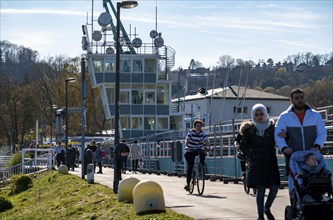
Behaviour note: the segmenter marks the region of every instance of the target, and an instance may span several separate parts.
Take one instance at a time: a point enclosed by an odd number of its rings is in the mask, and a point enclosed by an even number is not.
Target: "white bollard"
[[[90,183],[94,183],[94,164],[90,163],[92,164],[88,164],[87,169],[87,182]]]

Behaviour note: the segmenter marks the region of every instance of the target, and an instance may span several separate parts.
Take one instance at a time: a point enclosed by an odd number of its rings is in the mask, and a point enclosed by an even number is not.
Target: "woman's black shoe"
[[[256,220],[264,220],[264,214],[259,214],[258,219]]]
[[[275,220],[275,219],[271,212],[270,213],[270,209],[266,209],[268,210],[264,209],[266,210],[264,211],[268,219],[269,220]]]

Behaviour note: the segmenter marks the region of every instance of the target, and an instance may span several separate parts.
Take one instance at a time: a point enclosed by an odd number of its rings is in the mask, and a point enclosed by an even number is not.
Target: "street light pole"
[[[65,146],[66,152],[65,163],[67,167],[68,165],[68,82],[72,82],[77,80],[74,78],[66,78],[65,83],[65,122],[66,126],[65,135]]]
[[[85,123],[86,125],[85,118],[86,114],[85,107],[85,102],[87,94],[86,88],[85,69],[85,59],[83,58],[81,58],[81,154],[80,152],[81,160],[81,178],[84,179],[85,177],[84,170],[86,169],[85,164],[86,162],[84,161],[85,143]]]
[[[50,112],[50,147],[52,143],[52,135],[53,137],[52,130],[52,123],[53,125],[52,120],[53,109],[56,109],[57,107],[57,106],[51,103]]]
[[[120,22],[120,9],[123,8],[133,8],[137,6],[138,5],[137,1],[123,1],[117,3],[117,7],[116,38],[116,66],[115,87],[115,111],[114,130],[115,128],[114,135],[114,143],[115,149],[119,142],[119,108],[120,78]],[[119,185],[118,173],[122,173],[120,171],[121,167],[117,165],[117,161],[118,159],[119,158],[115,157],[114,168],[114,176],[113,189],[114,193],[118,193],[118,183]]]

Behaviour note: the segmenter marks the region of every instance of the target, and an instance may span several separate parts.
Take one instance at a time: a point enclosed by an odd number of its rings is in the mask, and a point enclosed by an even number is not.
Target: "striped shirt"
[[[193,150],[197,150],[202,148],[203,146],[203,142],[208,140],[206,133],[202,130],[201,130],[198,135],[195,131],[195,129],[191,129],[188,133],[186,139],[188,144],[188,148],[192,151]]]

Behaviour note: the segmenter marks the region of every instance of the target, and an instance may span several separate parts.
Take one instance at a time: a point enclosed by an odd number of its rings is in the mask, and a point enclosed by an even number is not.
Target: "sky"
[[[162,33],[165,44],[173,48],[176,52],[176,67],[188,68],[191,60],[199,61],[205,67],[211,67],[216,66],[220,56],[229,55],[235,59],[252,60],[257,63],[260,58],[266,61],[269,57],[275,62],[282,62],[289,55],[308,52],[315,54],[327,54],[333,52],[333,25],[332,17],[333,5],[332,0],[284,0],[259,1],[221,0],[180,0],[176,1],[162,0],[138,0],[138,7],[131,9],[121,9],[121,20],[128,33],[135,33],[145,42],[151,42],[150,31],[155,29],[155,11],[157,5],[157,31]],[[41,59],[53,56],[62,55],[72,57],[80,56],[83,52],[81,46],[82,24],[91,23],[92,5],[92,0],[40,0],[36,1],[28,0],[0,0],[0,40],[5,40],[18,45],[28,47],[38,52]],[[101,0],[94,0],[94,21],[104,11]],[[100,29],[97,23],[93,29]]]

